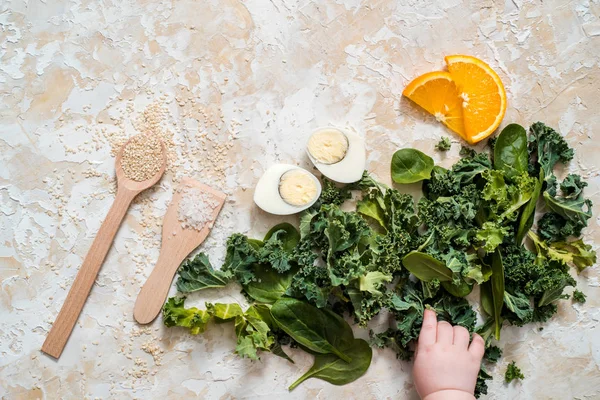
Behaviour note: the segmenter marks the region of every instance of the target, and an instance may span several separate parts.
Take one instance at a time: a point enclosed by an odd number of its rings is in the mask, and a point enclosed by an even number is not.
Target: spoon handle
[[[140,192],[130,190],[124,187],[119,186],[116,197],[89,250],[79,270],[62,307],[44,342],[41,351],[55,358],[59,358],[77,320],[79,316],[115,236],[132,200]]]
[[[159,314],[167,297],[169,291],[175,274],[180,264],[191,250],[187,249],[182,252],[172,248],[162,248],[158,261],[137,297],[134,307],[134,317],[137,322],[141,324],[147,324],[153,321]]]

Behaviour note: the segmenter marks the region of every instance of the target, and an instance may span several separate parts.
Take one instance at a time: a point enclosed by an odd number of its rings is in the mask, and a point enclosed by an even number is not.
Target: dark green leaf
[[[587,226],[587,220],[592,216],[592,212],[591,208],[592,204],[590,200],[586,199],[581,196],[575,199],[569,199],[551,196],[549,192],[545,191],[543,196],[547,206],[550,210],[561,216],[568,221],[584,226]]]
[[[517,295],[513,295],[506,291],[505,290],[504,297],[504,303],[508,309],[516,315],[522,323],[526,323],[531,321],[533,316],[533,308],[531,304],[530,299],[523,294],[519,292]]]
[[[370,365],[372,357],[372,351],[368,343],[361,339],[355,339],[342,347],[342,351],[349,356],[353,361],[347,362],[332,354],[316,354],[313,366],[303,375],[289,387],[290,391],[309,378],[316,378],[324,380],[335,385],[343,385],[354,381],[360,377],[366,372]]]
[[[517,124],[509,124],[503,129],[498,137],[494,147],[494,169],[501,170],[510,178],[528,171],[529,156],[527,146],[527,135],[525,129],[521,126]]]
[[[434,163],[433,159],[420,151],[415,149],[402,149],[395,152],[392,158],[391,167],[391,173],[393,181],[397,183],[405,184],[418,182],[430,178]]]
[[[371,218],[377,222],[382,228],[386,229],[385,214],[383,210],[378,202],[372,199],[363,199],[357,202],[357,206],[356,210],[358,213]]]
[[[402,262],[406,269],[412,273],[417,278],[422,281],[428,282],[434,279],[436,279],[441,282],[453,280],[453,275],[451,270],[442,262],[427,254],[415,251],[412,251],[403,258]]]
[[[229,271],[214,270],[207,256],[203,253],[200,253],[192,259],[186,260],[181,266],[178,273],[179,277],[177,281],[177,290],[184,293],[192,292],[208,288],[213,288],[224,287],[234,277]]]
[[[278,272],[269,266],[263,265],[256,265],[254,269],[256,280],[251,282],[244,286],[246,293],[256,301],[264,303],[273,303],[283,296],[290,287],[293,277],[296,272],[295,268],[282,273]]]
[[[495,251],[492,256],[492,274],[490,280],[481,285],[481,304],[484,311],[491,316],[494,322],[494,336],[498,341],[500,338],[500,333],[502,322],[501,314],[504,301],[504,270],[502,262],[502,258],[499,251]]]
[[[538,181],[536,182],[534,190],[530,199],[525,206],[522,211],[519,218],[519,224],[517,229],[516,238],[516,243],[518,244],[522,243],[523,240],[533,225],[537,203],[543,187],[544,181],[544,171],[540,170]]]
[[[461,281],[457,284],[450,282],[443,282],[441,283],[445,290],[452,295],[456,297],[464,297],[471,293],[473,286],[468,284],[463,280],[459,280]]]
[[[288,298],[282,298],[275,303],[271,309],[271,314],[279,327],[297,342],[309,349],[318,353],[331,353],[336,355],[345,361],[350,362],[351,358],[343,353],[340,347],[335,345],[341,340],[349,335],[352,337],[352,331],[346,322],[342,319],[315,307],[305,302],[299,300]]]
[[[283,248],[285,251],[290,252],[294,249],[300,240],[300,235],[297,229],[292,225],[288,223],[280,223],[270,229],[263,240],[264,243],[268,242],[275,234],[279,232],[278,236],[278,240],[281,240],[283,244]]]

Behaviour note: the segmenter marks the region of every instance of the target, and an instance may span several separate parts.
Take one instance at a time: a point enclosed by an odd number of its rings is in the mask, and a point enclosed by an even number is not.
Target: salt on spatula
[[[208,186],[189,178],[184,178],[174,194],[164,218],[162,233],[162,241],[159,259],[151,274],[138,295],[134,308],[134,319],[141,324],[147,324],[154,320],[159,313],[165,301],[174,276],[179,266],[188,255],[206,239],[224,203],[226,195]]]
[[[41,351],[55,358],[59,358],[79,316],[120,225],[133,199],[141,192],[157,183],[163,175],[166,165],[166,152],[162,141],[152,134],[140,134],[131,138],[121,149],[117,155],[115,162],[115,166],[117,181],[117,192],[115,200],[99,230],[85,259],[74,281],[62,307],[44,342]]]

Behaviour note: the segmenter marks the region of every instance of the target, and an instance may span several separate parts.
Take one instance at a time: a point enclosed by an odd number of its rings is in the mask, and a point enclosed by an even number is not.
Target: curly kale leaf
[[[214,270],[207,255],[203,253],[199,253],[192,259],[186,260],[181,266],[178,273],[179,277],[176,284],[179,292],[187,293],[208,288],[213,288],[224,287],[233,279],[233,275],[228,271]]]
[[[550,242],[559,241],[563,241],[570,236],[579,236],[583,228],[587,226],[587,222],[592,214],[592,201],[584,198],[583,191],[587,184],[579,175],[569,174],[563,181],[560,186],[562,195],[558,196],[555,186],[548,186],[547,191],[542,195],[550,212],[546,213],[540,220],[538,224],[538,232],[542,238]]]
[[[334,205],[338,206],[342,204],[347,200],[351,198],[350,186],[339,187],[333,182],[324,177],[322,180],[323,183],[322,188],[321,195],[319,199],[313,208],[317,209],[321,206],[326,204],[330,205]]]
[[[584,188],[588,185],[587,182],[583,181],[580,175],[574,174],[568,174],[560,185],[560,187],[562,194],[565,199],[575,199],[579,198],[582,193]]]
[[[270,351],[293,362],[282,350],[278,337],[278,329],[271,317],[268,306],[262,305],[251,305],[244,313],[238,304],[206,303],[206,310],[201,310],[195,307],[185,308],[185,297],[177,298],[172,296],[163,307],[163,323],[168,327],[178,326],[188,328],[191,334],[196,335],[205,331],[210,321],[221,322],[234,321],[234,325],[237,341],[235,352],[242,357],[247,357],[254,360],[259,360],[258,351]]]
[[[532,253],[523,246],[509,245],[502,249],[503,262],[505,275],[505,290],[517,298],[522,297],[530,299],[533,303],[533,314],[529,313],[525,306],[515,306],[527,317],[519,318],[519,313],[512,311],[507,307],[504,308],[503,315],[513,322],[519,325],[530,322],[529,318],[531,314],[531,321],[544,321],[551,317],[556,311],[556,306],[551,303],[561,298],[565,298],[564,289],[568,286],[575,286],[575,281],[568,272],[568,266]]]
[[[298,272],[293,276],[291,284],[286,294],[293,297],[300,298],[305,298],[311,303],[321,308],[326,306],[329,295],[332,288],[327,269],[321,265],[317,265],[318,255],[313,249],[313,244],[309,241],[303,239],[299,244],[294,251],[293,257],[299,267]]]
[[[423,192],[428,199],[433,200],[439,197],[445,197],[454,195],[461,191],[464,186],[475,183],[483,172],[492,168],[489,156],[485,153],[481,153],[477,154],[473,151],[468,157],[463,158],[453,165],[452,170],[446,170],[440,166],[435,166],[432,171],[431,178],[423,183]]]
[[[586,227],[588,219],[592,217],[592,203],[590,199],[585,199],[581,193],[576,199],[570,199],[562,197],[554,197],[548,192],[544,192],[543,197],[548,208],[563,219],[566,223],[572,225],[573,233],[580,234],[582,228]]]
[[[482,395],[486,395],[488,392],[488,386],[486,381],[492,379],[492,377],[486,370],[483,366],[482,366],[477,377],[475,389],[474,394],[475,398],[479,398]]]
[[[582,239],[569,242],[553,242],[549,244],[544,241],[532,231],[527,235],[531,238],[538,252],[538,256],[553,261],[560,263],[566,266],[572,264],[576,267],[578,272],[580,272],[587,267],[594,265],[596,261],[596,254],[590,245],[585,244]]]
[[[253,265],[259,260],[258,251],[254,245],[249,241],[248,237],[242,234],[237,233],[230,236],[227,242],[226,256],[222,270],[223,271],[234,275],[239,283],[245,285],[257,279],[253,271]]]
[[[512,361],[508,366],[505,375],[505,379],[506,383],[509,383],[516,379],[521,380],[525,378],[525,377],[518,366],[517,368],[515,361]]]
[[[446,152],[446,151],[450,150],[451,146],[451,142],[449,138],[444,136],[440,140],[435,146],[435,149],[442,152]]]
[[[584,226],[567,220],[558,214],[552,212],[548,212],[543,215],[538,222],[538,233],[542,238],[548,242],[564,241],[571,236],[579,236]]]
[[[300,239],[300,235],[296,229],[291,225],[287,223],[282,223],[272,228],[266,235],[262,246],[258,251],[258,263],[269,264],[275,271],[282,273],[289,271],[292,267],[292,253]]]
[[[553,172],[554,167],[558,162],[565,163],[569,161],[573,158],[574,154],[573,150],[559,133],[553,129],[540,122],[537,122],[530,126],[529,131],[528,147],[531,160],[530,164],[533,168],[533,175],[537,176],[539,169],[543,169],[546,182],[547,182],[550,189],[555,185],[555,176]]]
[[[184,297],[172,297],[163,305],[163,324],[168,327],[178,326],[188,328],[190,329],[190,333],[195,335],[205,331],[208,323],[213,316],[209,309],[205,310],[201,310],[195,307],[186,309],[184,305],[186,298]]]
[[[501,358],[503,351],[498,347],[494,345],[486,347],[484,355],[484,360],[491,363],[495,363]]]
[[[424,309],[427,307],[435,310],[440,320],[445,320],[453,324],[464,326],[471,332],[475,329],[476,313],[465,299],[454,297],[441,290],[433,298],[425,299],[419,283],[408,281],[402,286],[400,291],[391,295],[387,307],[394,316],[396,321],[396,327],[372,336],[373,343],[381,347],[391,347],[396,351],[398,358],[408,360],[412,355],[411,344],[417,339],[422,325]]]
[[[486,184],[483,190],[483,197],[486,201],[485,205],[487,217],[487,220],[502,222],[506,219],[512,221],[516,220],[518,216],[517,211],[532,198],[536,185],[537,180],[527,174],[516,175],[508,183],[504,178],[504,174],[500,171],[487,171],[482,175],[485,180]]]
[[[587,296],[582,292],[578,290],[575,290],[572,295],[572,299],[573,301],[578,303],[582,303],[582,304],[586,302]]]

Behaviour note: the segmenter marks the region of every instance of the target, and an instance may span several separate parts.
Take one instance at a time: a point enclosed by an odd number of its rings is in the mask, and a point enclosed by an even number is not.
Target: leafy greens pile
[[[503,322],[519,326],[529,323],[547,321],[557,310],[556,301],[568,297],[564,292],[567,286],[575,286],[575,281],[569,273],[569,264],[580,270],[595,263],[596,257],[590,246],[577,239],[591,215],[591,202],[582,195],[586,183],[577,175],[569,174],[560,184],[553,171],[557,162],[565,163],[573,158],[573,151],[559,133],[541,123],[530,126],[529,138],[523,127],[513,124],[506,127],[494,142],[491,155],[463,148],[462,158],[448,170],[434,164],[432,159],[418,150],[402,148],[392,159],[392,178],[399,183],[422,182],[423,196],[416,205],[412,196],[381,184],[365,173],[361,181],[340,189],[326,179],[319,202],[301,214],[299,230],[286,223],[273,227],[261,241],[236,233],[228,239],[226,257],[221,269],[213,269],[206,255],[201,253],[181,266],[176,288],[183,293],[224,286],[232,282],[238,282],[252,305],[244,312],[238,304],[206,304],[206,310],[184,307],[185,298],[170,298],[164,307],[164,325],[188,327],[193,335],[203,332],[209,322],[233,321],[237,338],[236,354],[258,360],[260,351],[268,351],[292,361],[281,347],[288,344],[316,355],[313,367],[290,386],[290,390],[306,379],[316,377],[338,385],[354,381],[369,368],[372,352],[368,343],[353,336],[351,328],[341,316],[347,313],[363,328],[376,316],[384,311],[391,317],[390,328],[382,332],[371,332],[371,345],[393,348],[400,359],[410,359],[414,342],[419,333],[425,307],[435,310],[439,318],[481,334],[487,342],[486,362],[497,362],[502,352],[490,342],[499,339]],[[480,303],[486,323],[476,328],[477,314],[466,299],[476,285],[480,286]],[[475,394],[485,394],[490,376],[482,365]],[[342,211],[340,205],[351,198],[353,190],[361,193],[355,211]],[[534,217],[546,209],[533,232]]]

